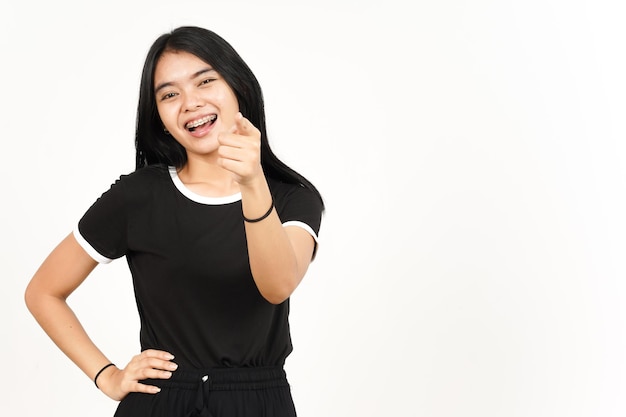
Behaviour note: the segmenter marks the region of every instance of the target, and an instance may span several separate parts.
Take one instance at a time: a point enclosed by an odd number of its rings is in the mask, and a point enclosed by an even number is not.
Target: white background
[[[286,365],[300,417],[391,416],[460,417],[626,416],[626,161],[626,36],[624,3],[618,0],[553,0],[325,1],[305,2],[271,1],[10,1],[0,5],[0,127],[2,164],[1,341],[0,415],[7,416],[112,416],[116,406],[57,349],[31,317],[23,304],[23,288],[47,254],[72,228],[83,212],[119,175],[134,170],[134,123],[139,79],[144,56],[155,37],[179,25],[200,25],[218,32],[236,48],[258,76],[265,93],[270,140],[278,155],[317,184],[327,202],[318,258],[292,298],[293,353]],[[99,268],[69,300],[96,343],[121,367],[138,349],[138,321],[126,265],[123,260]]]

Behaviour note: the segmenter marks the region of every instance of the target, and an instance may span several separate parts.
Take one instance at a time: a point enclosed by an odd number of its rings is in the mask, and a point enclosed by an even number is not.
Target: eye
[[[212,82],[216,80],[215,78],[207,78],[202,80],[199,85],[201,86],[203,85],[207,85]]]
[[[162,101],[170,99],[176,96],[177,94],[173,92],[169,92],[162,95],[161,96],[160,100]]]

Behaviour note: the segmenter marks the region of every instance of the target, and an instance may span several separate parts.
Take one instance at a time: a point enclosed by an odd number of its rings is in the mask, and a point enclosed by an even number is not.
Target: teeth
[[[206,123],[214,121],[217,117],[217,115],[210,115],[198,120],[191,122],[186,125],[186,128],[195,128]]]

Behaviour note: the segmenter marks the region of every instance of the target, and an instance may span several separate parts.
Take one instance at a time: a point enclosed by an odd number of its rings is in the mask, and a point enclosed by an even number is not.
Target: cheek
[[[171,127],[173,128],[176,124],[176,120],[174,115],[172,111],[166,106],[158,106],[157,104],[157,112],[162,123],[165,127]]]
[[[228,110],[234,109],[234,113],[238,112],[239,107],[237,98],[233,90],[226,85],[224,85],[214,96],[216,101],[219,101],[221,107],[225,109],[230,109]]]
[[[234,124],[236,115],[239,111],[239,107],[238,103],[234,94],[228,91],[225,91],[220,94],[219,101],[221,109],[221,115],[224,122],[230,126]]]

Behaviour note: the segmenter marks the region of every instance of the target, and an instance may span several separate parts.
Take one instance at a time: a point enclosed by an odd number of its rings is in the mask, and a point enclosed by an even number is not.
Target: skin
[[[179,172],[179,177],[187,187],[197,194],[217,197],[241,193],[243,213],[247,218],[258,218],[266,212],[271,203],[271,194],[260,163],[260,131],[239,113],[237,100],[231,88],[215,70],[194,55],[184,52],[167,52],[162,55],[155,69],[155,87],[158,111],[164,127],[187,150],[188,162]],[[69,296],[87,277],[98,264],[84,250],[70,233],[48,256],[32,278],[26,290],[25,298],[28,308],[44,330],[65,354],[92,379],[100,369],[110,361],[91,340],[66,301]],[[246,235],[252,275],[261,294],[269,303],[280,304],[290,296],[304,277],[312,257],[315,242],[309,233],[298,227],[283,227],[274,209],[268,218],[256,223],[245,223]],[[146,350],[132,358],[124,368],[109,367],[98,376],[98,385],[103,392],[114,400],[122,400],[129,392],[158,393],[160,388],[139,383],[143,379],[168,379],[177,368],[173,353],[157,350]],[[209,115],[217,115],[215,122],[190,132],[185,125]]]

